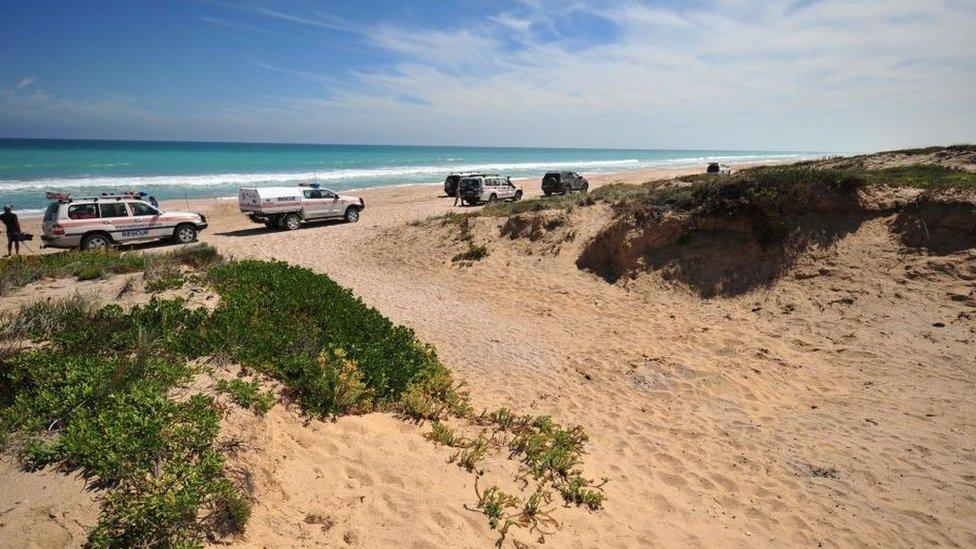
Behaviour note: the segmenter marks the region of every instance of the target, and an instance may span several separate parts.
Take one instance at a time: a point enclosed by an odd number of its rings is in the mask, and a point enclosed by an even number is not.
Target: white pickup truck
[[[330,190],[312,184],[293,187],[274,187],[240,188],[239,193],[239,210],[256,223],[264,223],[268,228],[298,229],[303,221],[309,221],[331,219],[344,219],[348,222],[356,222],[365,206],[361,198],[342,195]]]

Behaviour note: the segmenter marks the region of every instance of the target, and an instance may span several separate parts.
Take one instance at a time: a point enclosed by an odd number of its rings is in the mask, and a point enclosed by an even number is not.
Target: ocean
[[[91,196],[102,192],[136,190],[149,193],[160,199],[234,197],[240,186],[277,186],[317,180],[325,187],[338,191],[393,185],[442,182],[447,173],[458,171],[484,171],[512,177],[541,177],[546,170],[569,170],[590,173],[603,173],[645,168],[699,166],[711,161],[730,162],[771,162],[824,156],[814,151],[655,150],[617,149],[507,148],[483,147],[337,145],[176,142],[23,139],[0,139],[0,203],[13,205],[16,210],[29,215],[46,207],[45,191],[63,191],[78,196]]]

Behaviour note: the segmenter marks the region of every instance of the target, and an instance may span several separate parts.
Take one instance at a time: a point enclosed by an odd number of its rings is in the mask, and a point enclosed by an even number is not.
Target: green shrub
[[[79,268],[75,273],[79,281],[88,281],[103,278],[105,274],[104,270],[100,266],[94,265],[86,265]]]
[[[152,293],[156,293],[171,289],[178,289],[182,287],[184,283],[184,279],[179,272],[172,272],[170,273],[162,274],[147,281],[146,286],[146,290]]]
[[[467,250],[457,254],[452,258],[452,262],[469,262],[478,261],[488,256],[489,252],[487,246],[483,245],[477,245],[469,241]]]
[[[47,349],[23,353],[0,363],[0,380],[16,394],[0,411],[0,431],[16,442],[27,465],[34,468],[56,463],[97,479],[97,485],[108,488],[98,525],[90,534],[89,545],[96,547],[140,546],[169,546],[201,543],[209,531],[218,527],[204,524],[204,517],[218,516],[221,511],[241,517],[240,497],[223,474],[223,459],[214,447],[220,420],[211,400],[199,394],[182,403],[168,399],[166,393],[169,388],[188,379],[191,373],[184,363],[154,358],[144,360],[123,355],[112,358]]]
[[[516,497],[505,492],[496,486],[491,486],[478,494],[479,496],[478,508],[485,514],[488,519],[490,528],[500,530],[503,539],[509,527],[515,523],[508,509],[515,509],[520,503],[520,500]]]
[[[49,342],[49,346],[0,358],[0,441],[17,447],[26,464],[34,468],[54,463],[96,478],[107,490],[99,522],[89,537],[89,546],[197,546],[209,536],[241,531],[250,511],[249,503],[225,476],[222,458],[214,446],[220,421],[211,399],[198,394],[181,403],[167,397],[169,390],[188,381],[193,373],[186,359],[219,354],[280,379],[309,414],[328,415],[365,411],[380,405],[427,418],[470,414],[467,400],[431,347],[418,342],[411,330],[394,324],[325,276],[280,263],[248,261],[215,264],[206,275],[222,298],[216,311],[186,309],[184,300],[152,300],[127,312],[115,304],[97,310],[82,298],[38,305],[3,318],[3,333]],[[273,404],[273,393],[260,391],[257,384],[234,379],[217,385],[237,402],[261,412]],[[463,461],[477,464],[477,451]],[[401,402],[413,398],[417,406]]]
[[[471,412],[467,394],[461,390],[460,384],[455,384],[448,371],[442,368],[411,384],[403,394],[400,400],[400,408],[405,416],[419,422],[430,420],[435,421],[451,415],[459,417],[469,416]]]
[[[209,321],[206,333],[211,353],[222,352],[244,365],[266,372],[281,380],[297,395],[306,411],[321,415],[342,413],[350,407],[381,406],[397,402],[411,384],[448,374],[437,358],[433,348],[418,341],[412,330],[394,324],[326,276],[278,262],[237,261],[211,267],[208,280],[220,295],[221,302]],[[361,379],[348,371],[350,362]],[[327,352],[325,363],[319,361],[321,352]],[[333,355],[341,348],[342,357]]]
[[[438,421],[431,422],[432,432],[425,434],[425,437],[433,441],[446,446],[453,446],[458,443],[460,439],[452,428]]]
[[[271,391],[261,391],[260,386],[257,381],[253,381],[247,382],[240,379],[234,379],[230,380],[219,380],[216,386],[217,392],[228,394],[236,404],[246,409],[250,409],[262,416],[273,407],[275,402],[275,394]]]

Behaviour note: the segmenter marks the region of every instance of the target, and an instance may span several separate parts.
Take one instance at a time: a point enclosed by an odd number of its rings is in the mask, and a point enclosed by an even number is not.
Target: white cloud
[[[18,81],[16,88],[19,89],[23,89],[31,85],[36,82],[37,78],[35,77],[25,77]]]
[[[393,55],[395,62],[343,73],[319,74],[303,67],[254,62],[282,78],[301,78],[322,87],[318,95],[299,97],[263,97],[248,104],[229,105],[217,114],[171,116],[168,131],[199,132],[161,137],[388,143],[555,146],[711,147],[841,150],[882,148],[918,144],[976,141],[976,6],[973,0],[714,0],[668,5],[634,0],[522,0],[521,5],[461,25],[409,27],[391,21],[366,27],[320,12],[300,13],[252,4],[225,5],[229,9],[333,35],[335,30],[347,31],[355,47],[376,49]],[[139,121],[153,115],[133,102],[73,101],[40,95],[30,99],[30,108],[88,113],[111,112]],[[225,26],[234,22],[212,17],[207,23]],[[0,96],[0,107],[14,99]]]
[[[307,118],[353,117],[357,123],[385,129],[369,141],[410,141],[418,136],[437,135],[441,141],[475,144],[631,146],[711,146],[840,149],[976,139],[976,3],[954,0],[824,0],[803,3],[766,0],[715,0],[695,8],[671,8],[635,2],[604,4],[533,1],[521,13],[503,12],[466,27],[409,29],[386,25],[361,30],[368,44],[397,54],[403,61],[388,67],[329,80],[327,99],[279,99],[279,107]],[[544,40],[533,36],[532,29],[567,26],[570,14],[604,18],[617,24],[617,33],[596,45],[583,43],[572,32]]]

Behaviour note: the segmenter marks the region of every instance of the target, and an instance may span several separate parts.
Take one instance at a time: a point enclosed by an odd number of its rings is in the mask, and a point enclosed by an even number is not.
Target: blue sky
[[[859,150],[976,140],[976,0],[739,0],[649,1],[574,0],[359,2],[288,0],[270,2],[209,0],[65,2],[0,0],[0,136],[40,137],[474,145]]]

